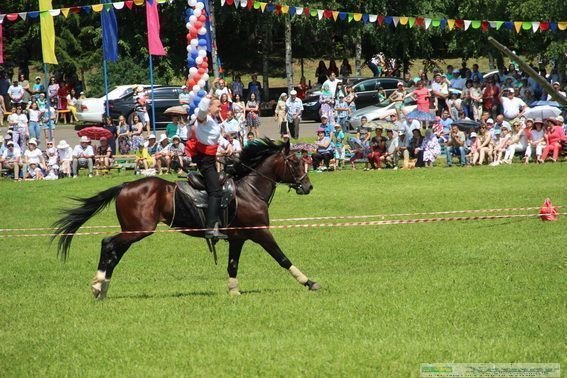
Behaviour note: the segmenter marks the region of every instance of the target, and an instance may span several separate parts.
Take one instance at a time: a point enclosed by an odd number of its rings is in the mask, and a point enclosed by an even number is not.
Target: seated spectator
[[[221,126],[224,134],[232,134],[236,133],[238,135],[240,131],[240,126],[239,122],[235,119],[232,111],[228,111],[226,115],[226,119],[222,122]]]
[[[334,155],[334,149],[330,137],[326,137],[325,129],[319,128],[317,131],[317,140],[315,144],[317,148],[316,152],[312,155],[313,165],[313,169],[321,172],[324,170],[328,170],[330,161]],[[324,167],[320,168],[321,161],[324,163]]]
[[[418,150],[418,159],[416,163],[416,167],[432,167],[433,164],[437,157],[440,153],[440,147],[437,136],[433,132],[431,128],[427,128],[421,145]]]
[[[554,153],[553,154],[551,160],[556,163],[560,151],[562,147],[562,141],[565,141],[566,138],[562,126],[562,122],[557,120],[553,118],[547,118],[546,123],[545,140],[546,144],[542,156],[542,161],[545,162],[550,152]]]
[[[90,144],[90,139],[84,135],[80,140],[80,143],[73,148],[72,158],[73,156],[72,165],[72,172],[73,178],[77,178],[78,170],[80,168],[88,168],[88,177],[93,177],[93,159],[95,155],[93,148]]]
[[[244,147],[251,143],[255,140],[255,134],[252,132],[248,132],[246,136],[246,140],[244,142]]]
[[[409,169],[409,161],[410,157],[409,148],[410,137],[406,133],[405,131],[399,131],[398,134],[398,160],[401,158],[403,161],[403,165],[402,169]]]
[[[461,167],[465,166],[467,163],[465,145],[466,140],[465,133],[459,130],[457,126],[453,125],[450,132],[448,141],[446,147],[447,160],[447,164],[450,168],[452,165],[452,159],[453,155],[457,155],[460,159],[460,163]]]
[[[329,121],[328,115],[324,114],[322,115],[321,116],[321,124],[319,127],[319,128],[324,130],[325,132],[325,137],[331,137],[331,134],[334,130],[333,126]]]
[[[371,152],[367,156],[368,161],[372,170],[376,169],[381,170],[381,164],[385,157],[386,149],[386,144],[387,138],[382,135],[384,129],[379,125],[375,130],[376,135],[370,139],[370,146]],[[366,167],[364,171],[369,171]]]
[[[166,167],[166,173],[170,175],[171,156],[169,152],[169,140],[166,134],[161,134],[158,145],[156,149],[156,153],[153,155],[156,165],[157,174],[159,175],[163,174],[162,167]]]
[[[131,135],[131,142],[133,150],[137,151],[141,145],[145,142],[144,138],[142,135],[144,131],[144,125],[139,115],[135,113],[132,118],[132,124],[130,128],[131,132],[130,137]]]
[[[393,167],[393,169],[398,169],[398,163],[399,141],[399,137],[392,129],[388,129],[387,131],[386,152],[384,156],[384,160],[387,165]]]
[[[65,175],[70,178],[72,172],[71,169],[71,164],[73,160],[73,151],[69,145],[65,140],[61,140],[56,147],[57,149],[60,175]]]
[[[138,146],[138,148],[135,153],[136,159],[135,163],[136,167],[135,174],[138,175],[140,174],[142,169],[144,170],[144,173],[149,169],[154,167],[154,163],[153,159],[147,150],[148,142],[144,142]]]
[[[112,162],[112,149],[110,146],[106,137],[100,137],[100,144],[96,151],[95,161],[97,169],[101,169],[106,170],[110,169]]]
[[[412,136],[409,142],[409,147],[408,147],[410,159],[417,159],[419,154],[419,149],[423,141],[423,137],[419,128],[417,128],[412,130]]]
[[[59,162],[57,148],[54,147],[53,141],[46,141],[47,148],[46,149],[47,160],[46,164],[47,166],[45,179],[49,179],[51,180],[59,178]]]
[[[182,117],[181,117],[178,124],[177,134],[175,135],[178,135],[180,139],[182,144],[185,145],[189,138],[189,128]]]
[[[105,122],[103,126],[103,128],[110,132],[112,136],[107,140],[108,144],[110,147],[113,155],[116,154],[116,138],[118,134],[118,128],[114,124],[113,120],[110,116],[106,116],[108,117],[105,117]]]
[[[126,155],[130,153],[131,144],[130,137],[131,136],[130,127],[126,121],[126,119],[122,114],[119,118],[117,129],[118,149],[119,153]]]
[[[179,175],[188,167],[191,162],[191,158],[185,154],[185,146],[181,142],[180,136],[176,135],[172,139],[172,143],[168,147],[168,151],[170,155],[171,161],[170,165],[172,169],[176,170]]]
[[[338,122],[335,126],[335,129],[332,135],[332,141],[335,147],[335,157],[339,169],[344,169],[345,166],[346,154],[344,142],[345,138],[345,134],[341,126]]]
[[[35,138],[31,138],[28,143],[28,149],[24,153],[24,179],[29,179],[42,180],[44,177],[44,173],[47,167],[45,161],[43,154],[41,150],[37,148],[37,141]]]
[[[150,134],[148,138],[148,142],[147,149],[149,154],[153,157],[157,152],[157,151],[159,144],[157,143],[155,134]]]
[[[477,138],[476,146],[476,150],[473,156],[472,161],[472,165],[482,165],[486,156],[487,159],[492,155],[493,147],[493,141],[492,137],[490,133],[487,129],[487,125],[480,125],[479,132]]]
[[[239,140],[235,136],[238,134],[234,133],[229,133],[224,137],[219,140],[219,147],[217,150],[217,163],[216,161],[217,172],[223,170],[223,166],[227,159],[233,159],[234,157],[238,157],[242,149]]]
[[[519,152],[523,156],[527,147],[527,138],[525,130],[521,126],[520,121],[515,120],[513,124],[513,129],[511,133],[510,138],[508,142],[508,147],[504,159],[501,161],[506,164],[511,164],[513,158],[515,154]],[[531,128],[533,125],[533,120],[529,118],[526,122],[527,128]]]
[[[167,137],[167,138],[171,139],[174,135],[178,134],[178,126],[180,118],[181,117],[175,116],[174,115],[171,122],[167,124],[165,132]]]
[[[545,132],[543,129],[543,122],[541,118],[536,118],[533,123],[533,127],[528,131],[527,136],[528,141],[525,154],[524,161],[525,164],[528,164],[531,157],[534,151],[536,155],[536,159],[537,163],[543,163],[542,156],[545,145]]]
[[[505,156],[505,153],[508,148],[511,137],[510,129],[506,126],[503,126],[500,131],[500,136],[495,143],[494,147],[493,156],[493,161],[490,165],[495,166],[503,163],[503,156]]]
[[[6,169],[8,173],[13,173],[14,179],[20,180],[20,169],[22,165],[21,158],[21,150],[15,147],[15,143],[11,140],[8,140],[6,144],[6,150],[2,154],[0,158],[0,173],[2,169]]]

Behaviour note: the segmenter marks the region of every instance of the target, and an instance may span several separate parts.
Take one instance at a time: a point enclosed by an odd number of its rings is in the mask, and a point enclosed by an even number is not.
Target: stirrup
[[[222,233],[218,230],[218,222],[216,222],[215,225],[212,230],[209,230],[205,231],[205,238],[208,239],[225,240],[229,238],[226,234]]]

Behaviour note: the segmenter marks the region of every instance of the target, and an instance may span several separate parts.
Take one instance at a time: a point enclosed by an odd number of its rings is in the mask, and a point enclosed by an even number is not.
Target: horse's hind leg
[[[117,265],[132,243],[140,240],[150,235],[153,232],[147,232],[143,233],[134,233],[128,234],[122,233],[102,240],[101,253],[97,271],[93,280],[91,288],[93,294],[96,299],[101,300],[105,298],[107,293],[114,270]],[[155,229],[155,225],[153,229],[147,231],[152,231]]]
[[[276,242],[271,233],[267,230],[258,230],[252,239],[255,242],[261,245],[278,263],[281,267],[289,271],[290,274],[295,278],[297,282],[307,287],[313,291],[320,289],[322,287],[317,283],[310,280],[295,266],[292,263],[285,255]]]

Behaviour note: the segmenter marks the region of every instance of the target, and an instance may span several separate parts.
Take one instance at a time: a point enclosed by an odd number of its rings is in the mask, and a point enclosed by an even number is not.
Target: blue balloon
[[[187,17],[189,17],[194,14],[193,9],[191,8],[187,8],[185,13]]]
[[[205,96],[207,92],[205,90],[201,89],[198,93],[198,96],[202,98],[203,97]]]
[[[192,52],[191,50],[191,54],[190,52],[192,58],[195,59],[199,56],[198,53],[198,51],[197,50],[193,50]]]
[[[192,103],[189,107],[189,115],[195,114],[194,113],[194,112],[196,108],[196,105],[195,107]]]
[[[187,62],[188,62],[188,66],[191,67],[196,67],[196,62],[194,58],[190,57],[188,57]]]
[[[193,106],[194,104],[196,108],[199,104],[201,100],[201,98],[199,97],[195,97],[195,99],[193,101]]]
[[[199,39],[198,44],[200,46],[201,46],[205,47],[207,44],[207,43],[206,39],[203,38]]]

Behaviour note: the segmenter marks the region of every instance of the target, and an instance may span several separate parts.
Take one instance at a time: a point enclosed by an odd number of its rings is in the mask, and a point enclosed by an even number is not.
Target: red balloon
[[[208,67],[208,63],[204,61],[200,66],[200,68],[207,69]]]
[[[187,42],[189,43],[193,38],[194,37],[190,34],[192,33],[188,33],[186,36]]]
[[[203,25],[203,23],[199,21],[197,21],[193,24],[194,26],[197,30],[201,29],[201,28]]]
[[[205,68],[203,68],[201,64],[201,69],[200,67],[198,70],[198,73],[202,75],[206,72]]]
[[[187,87],[190,88],[194,88],[192,87],[196,85],[196,81],[193,79],[189,79],[187,83]]]
[[[193,73],[192,79],[198,82],[201,78],[201,74],[197,73],[195,73],[194,75]]]
[[[207,22],[206,21],[206,16],[204,15],[202,15],[198,17],[198,21],[202,22],[203,23]]]
[[[204,62],[208,62],[208,57],[204,57],[203,60]]]

